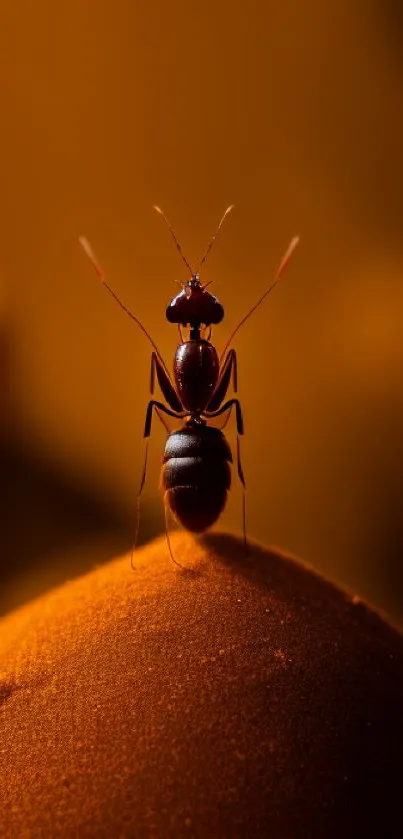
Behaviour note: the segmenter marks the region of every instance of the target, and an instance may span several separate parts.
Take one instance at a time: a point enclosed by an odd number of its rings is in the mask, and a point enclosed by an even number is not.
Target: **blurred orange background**
[[[69,4],[15,2],[3,5],[0,17],[1,167],[0,297],[3,455],[3,609],[130,546],[134,504],[143,464],[143,423],[148,396],[150,348],[143,336],[101,288],[77,243],[83,232],[92,243],[110,283],[151,332],[169,363],[173,357],[178,333],[165,320],[165,307],[187,274],[152,203],[163,206],[191,263],[201,256],[225,206],[236,203],[202,275],[225,307],[226,319],[212,334],[221,348],[232,327],[265,289],[292,234],[299,233],[302,240],[281,285],[238,335],[239,389],[247,428],[243,446],[249,536],[293,552],[403,620],[402,520],[403,436],[403,277],[403,110],[402,15],[398,4],[353,0],[216,3],[71,0]],[[158,478],[165,436],[156,422],[143,505],[141,540],[162,532],[164,525]],[[240,496],[234,473],[234,490],[220,528],[241,531]]]

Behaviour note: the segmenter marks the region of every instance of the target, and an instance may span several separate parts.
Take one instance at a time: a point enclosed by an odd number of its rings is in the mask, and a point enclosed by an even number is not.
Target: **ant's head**
[[[205,290],[210,283],[202,285],[199,278],[199,273],[194,273],[183,253],[175,234],[164,213],[159,207],[154,206],[158,213],[162,215],[170,231],[176,246],[184,262],[191,273],[191,279],[184,284],[181,292],[172,299],[166,310],[167,320],[171,323],[197,328],[202,325],[207,327],[221,322],[224,316],[224,309],[216,297]],[[230,205],[223,214],[217,229],[211,240],[200,264],[201,269],[220,230],[225,218],[234,205]]]
[[[205,290],[207,283],[204,287],[200,282],[198,274],[194,274],[191,278],[184,286],[181,292],[172,299],[166,310],[166,317],[169,322],[179,324],[185,327],[188,325],[192,327],[197,327],[201,324],[208,326],[217,324],[221,322],[224,316],[224,310],[217,298]]]

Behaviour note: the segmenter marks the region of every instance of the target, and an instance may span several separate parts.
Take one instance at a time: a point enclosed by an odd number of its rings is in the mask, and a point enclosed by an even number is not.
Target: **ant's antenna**
[[[199,272],[205,262],[216,239],[218,235],[226,217],[233,208],[235,206],[233,205],[228,206],[224,213],[214,234],[209,244],[205,254],[202,259],[200,265],[198,271]]]
[[[184,255],[180,245],[177,239],[173,229],[168,220],[165,214],[159,206],[153,204],[153,207],[163,218],[170,231],[172,237],[182,259],[185,264],[189,270],[193,278],[194,272]]]
[[[253,313],[278,283],[283,273],[289,262],[292,255],[300,240],[299,236],[295,236],[291,241],[282,259],[275,275],[274,280],[267,290],[263,294],[261,297],[241,320],[231,334],[220,356],[220,363],[235,335],[240,328]]]
[[[85,253],[92,265],[99,279],[119,305],[137,324],[148,339],[165,369],[167,369],[165,363],[157,346],[146,329],[140,321],[125,305],[119,298],[111,287],[106,283],[103,271],[93,252],[91,245],[85,237],[79,237],[79,242]]]

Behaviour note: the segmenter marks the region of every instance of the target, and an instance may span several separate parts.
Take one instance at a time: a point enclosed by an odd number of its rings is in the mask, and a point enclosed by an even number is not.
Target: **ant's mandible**
[[[173,365],[173,381],[157,346],[141,322],[122,302],[105,280],[103,272],[87,240],[81,236],[79,241],[91,262],[99,278],[120,306],[138,325],[152,345],[150,391],[153,397],[156,376],[166,404],[153,398],[149,401],[145,417],[144,437],[147,441],[144,465],[138,496],[136,543],[139,519],[139,502],[146,478],[148,444],[154,410],[168,433],[163,460],[161,483],[164,490],[165,519],[167,523],[167,506],[171,510],[176,520],[193,533],[203,533],[215,523],[223,511],[231,483],[232,453],[222,431],[235,407],[237,435],[237,470],[243,492],[243,524],[244,542],[246,547],[245,500],[245,481],[241,463],[239,438],[244,432],[241,404],[236,397],[225,400],[231,380],[234,393],[237,393],[237,362],[235,350],[229,348],[236,333],[277,284],[299,240],[298,236],[293,238],[278,268],[273,281],[260,298],[241,320],[231,334],[220,356],[210,341],[212,327],[223,320],[224,310],[218,299],[206,290],[208,283],[201,285],[199,273],[207,258],[227,215],[234,206],[230,205],[225,211],[201,261],[198,271],[194,272],[184,255],[174,232],[162,210],[155,205],[156,211],[164,218],[177,248],[191,275],[190,279],[183,284],[182,291],[173,298],[166,309],[166,320],[178,326],[181,342],[176,350]],[[178,430],[170,432],[162,414],[184,420],[183,425]],[[227,413],[221,429],[208,424],[210,420]],[[166,534],[171,558],[177,564],[172,552],[166,523]],[[189,328],[189,338],[183,341],[182,328]]]

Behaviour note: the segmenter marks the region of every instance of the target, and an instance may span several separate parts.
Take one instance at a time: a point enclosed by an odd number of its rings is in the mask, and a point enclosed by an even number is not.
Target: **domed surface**
[[[0,764],[0,820],[2,837],[136,837],[238,837],[282,839],[319,839],[399,835],[401,789],[400,760],[403,744],[403,642],[400,634],[362,604],[291,559],[255,546],[247,558],[236,538],[212,534],[197,545],[185,534],[172,538],[176,558],[190,569],[183,571],[171,564],[163,538],[135,553],[136,571],[132,572],[128,558],[119,559],[36,600],[4,619],[1,625],[0,675],[1,729]]]

